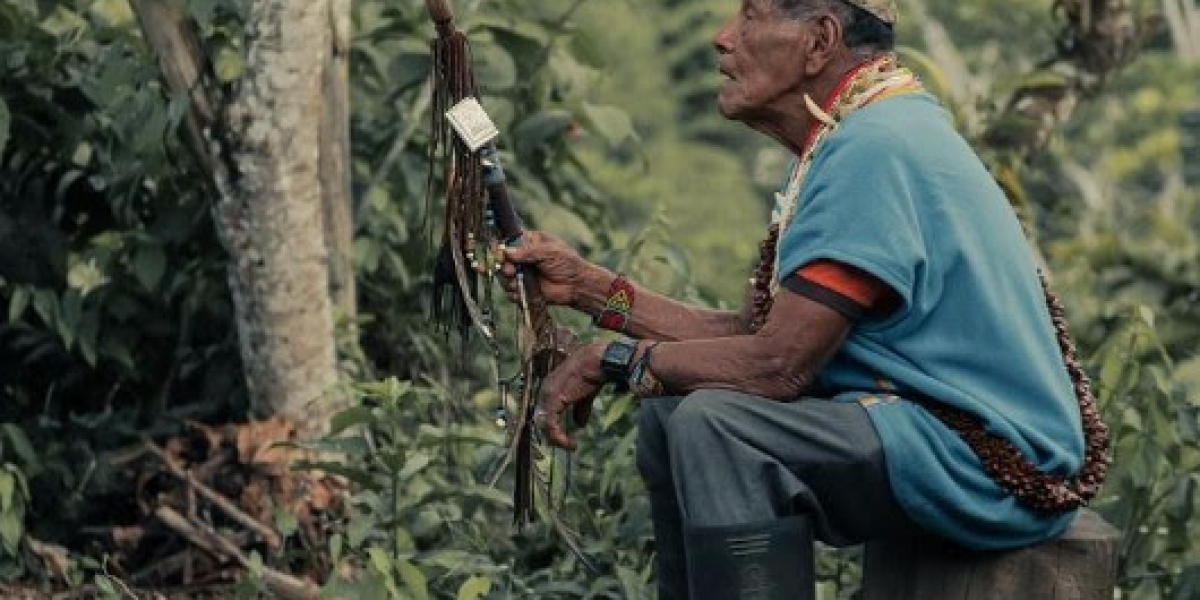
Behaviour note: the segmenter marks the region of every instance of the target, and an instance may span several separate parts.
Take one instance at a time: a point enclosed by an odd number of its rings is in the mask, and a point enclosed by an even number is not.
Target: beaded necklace
[[[1023,504],[1039,512],[1051,513],[1070,510],[1086,504],[1097,494],[1104,480],[1110,460],[1107,453],[1109,445],[1108,428],[1100,418],[1090,383],[1077,358],[1075,346],[1068,330],[1062,305],[1050,290],[1044,277],[1038,274],[1066,369],[1070,376],[1080,412],[1085,443],[1084,463],[1078,476],[1072,479],[1043,473],[1006,439],[988,432],[980,419],[972,414],[946,404],[927,399],[915,400],[962,438],[977,456],[991,479]],[[847,115],[875,101],[924,89],[910,71],[899,67],[893,55],[885,55],[860,65],[846,76],[822,108],[805,96],[807,107],[817,121],[810,130],[801,154],[796,160],[784,191],[778,194],[766,238],[760,244],[759,262],[750,281],[752,307],[750,321],[751,331],[758,331],[765,323],[782,278],[777,275],[779,264],[778,243],[795,213],[801,190],[816,151]]]
[[[886,54],[861,64],[846,75],[832,93],[824,106],[817,106],[809,97],[805,97],[807,107],[817,122],[810,128],[801,154],[795,162],[784,191],[775,195],[775,203],[767,236],[760,245],[760,260],[750,281],[752,288],[751,300],[753,308],[750,327],[754,332],[762,327],[779,288],[777,246],[780,236],[784,233],[796,210],[801,190],[816,151],[847,115],[871,103],[898,95],[920,91],[923,87],[911,71],[899,66],[894,55]]]

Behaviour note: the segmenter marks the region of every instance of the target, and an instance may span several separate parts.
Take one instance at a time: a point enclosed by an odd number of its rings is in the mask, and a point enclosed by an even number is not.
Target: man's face
[[[775,6],[773,0],[743,0],[739,13],[725,23],[714,38],[714,45],[718,53],[720,72],[728,78],[719,90],[718,102],[721,113],[728,118],[748,122],[755,122],[779,111],[771,109],[782,102],[796,101],[795,97],[783,98],[800,89],[805,80],[804,71],[805,54],[803,45],[806,23],[788,16]]]

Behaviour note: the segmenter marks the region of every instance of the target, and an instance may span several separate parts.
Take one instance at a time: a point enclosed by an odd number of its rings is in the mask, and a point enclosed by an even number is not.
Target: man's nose
[[[713,45],[719,54],[725,54],[731,52],[733,45],[733,34],[735,22],[732,18],[724,23],[714,36],[713,41]]]

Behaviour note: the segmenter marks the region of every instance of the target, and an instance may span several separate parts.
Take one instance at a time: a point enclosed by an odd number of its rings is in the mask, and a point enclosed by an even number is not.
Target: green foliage
[[[587,598],[648,598],[650,588],[648,506],[638,480],[627,476],[633,467],[629,401],[603,404],[596,416],[606,431],[585,435],[584,448],[573,460],[572,490],[561,500],[560,510],[584,533],[583,553],[599,566],[593,573],[556,541],[550,526],[543,520],[516,537],[510,533],[511,494],[506,483],[494,488],[488,481],[504,457],[503,431],[484,417],[495,402],[488,391],[476,393],[466,419],[450,419],[446,412],[449,390],[418,386],[392,378],[354,387],[358,404],[333,418],[334,436],[317,447],[338,453],[338,462],[308,465],[346,476],[358,489],[348,510],[347,528],[330,541],[331,563],[358,567],[342,570],[325,588],[328,593],[367,598],[439,598],[452,599],[490,597]]]
[[[162,94],[155,65],[136,39],[127,6],[114,2],[18,3],[0,5],[3,54],[0,94],[10,102],[12,142],[0,156],[0,214],[11,215],[37,260],[22,271],[6,272],[0,286],[0,304],[6,317],[0,324],[0,357],[15,368],[0,377],[5,418],[25,418],[31,406],[44,406],[43,425],[69,428],[69,413],[120,411],[133,426],[145,408],[146,423],[163,414],[168,396],[209,393],[230,398],[236,407],[241,379],[223,375],[240,369],[230,332],[229,303],[211,225],[194,178],[178,160],[182,150],[170,133],[179,123],[185,104]]]
[[[0,581],[27,574],[20,547],[27,530],[41,539],[69,540],[79,524],[108,520],[115,499],[129,495],[104,454],[145,434],[170,433],[184,417],[215,421],[245,414],[245,399],[221,248],[210,223],[210,195],[177,134],[187,101],[166,95],[125,3],[117,0],[11,1],[0,3],[0,227],[0,289],[0,540]],[[336,566],[327,588],[366,598],[650,598],[652,588],[650,514],[633,465],[633,402],[605,397],[572,462],[572,489],[560,491],[565,515],[580,531],[594,574],[561,545],[544,520],[518,536],[510,530],[507,477],[490,486],[504,435],[490,422],[496,402],[489,371],[471,349],[455,349],[426,319],[428,272],[438,218],[427,204],[429,27],[420,2],[355,1],[351,69],[355,239],[363,355],[346,355],[362,378],[354,387],[355,405],[335,419],[339,436],[325,443],[346,459],[321,466],[356,483],[344,526],[323,551]],[[778,183],[786,157],[746,130],[717,116],[711,34],[736,3],[725,0],[651,3],[496,0],[455,4],[472,38],[486,105],[500,126],[503,160],[530,225],[560,234],[594,258],[678,297],[714,304],[738,302],[765,219],[767,191]],[[1147,53],[1086,105],[1046,155],[1028,164],[1004,164],[1011,181],[1029,200],[1031,222],[1092,368],[1115,440],[1116,466],[1098,508],[1123,530],[1122,587],[1125,598],[1184,600],[1200,591],[1197,434],[1200,348],[1200,191],[1184,185],[1180,114],[1200,104],[1196,70],[1173,53],[1168,40],[1156,39]],[[1058,28],[1044,0],[910,0],[905,11],[925,10],[933,18],[902,21],[901,39],[972,136],[1003,101],[984,91],[1014,89],[1017,77],[1051,52]],[[225,90],[233,87],[245,67],[242,0],[186,1]],[[852,555],[826,553],[820,560],[822,598],[852,598],[858,582]],[[125,597],[121,584],[95,560],[80,559],[74,570],[92,574],[105,597]],[[258,594],[253,576],[244,592]],[[276,526],[295,527],[280,514]]]
[[[1096,353],[1097,385],[1106,422],[1112,427],[1114,452],[1118,458],[1109,477],[1104,498],[1096,504],[1099,510],[1123,530],[1121,559],[1122,587],[1131,598],[1186,598],[1191,590],[1200,589],[1200,550],[1194,542],[1200,538],[1200,498],[1196,498],[1200,479],[1200,402],[1189,400],[1184,389],[1172,374],[1172,360],[1155,333],[1154,310],[1142,305],[1125,317]]]

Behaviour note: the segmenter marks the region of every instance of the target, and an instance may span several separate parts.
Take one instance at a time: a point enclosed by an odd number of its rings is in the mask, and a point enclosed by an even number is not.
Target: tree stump
[[[1091,510],[1082,510],[1071,528],[1060,538],[1040,545],[1012,551],[986,552],[968,550],[941,540],[923,538],[874,542],[866,545],[863,574],[863,600],[1113,600],[1116,581],[1119,532]]]

